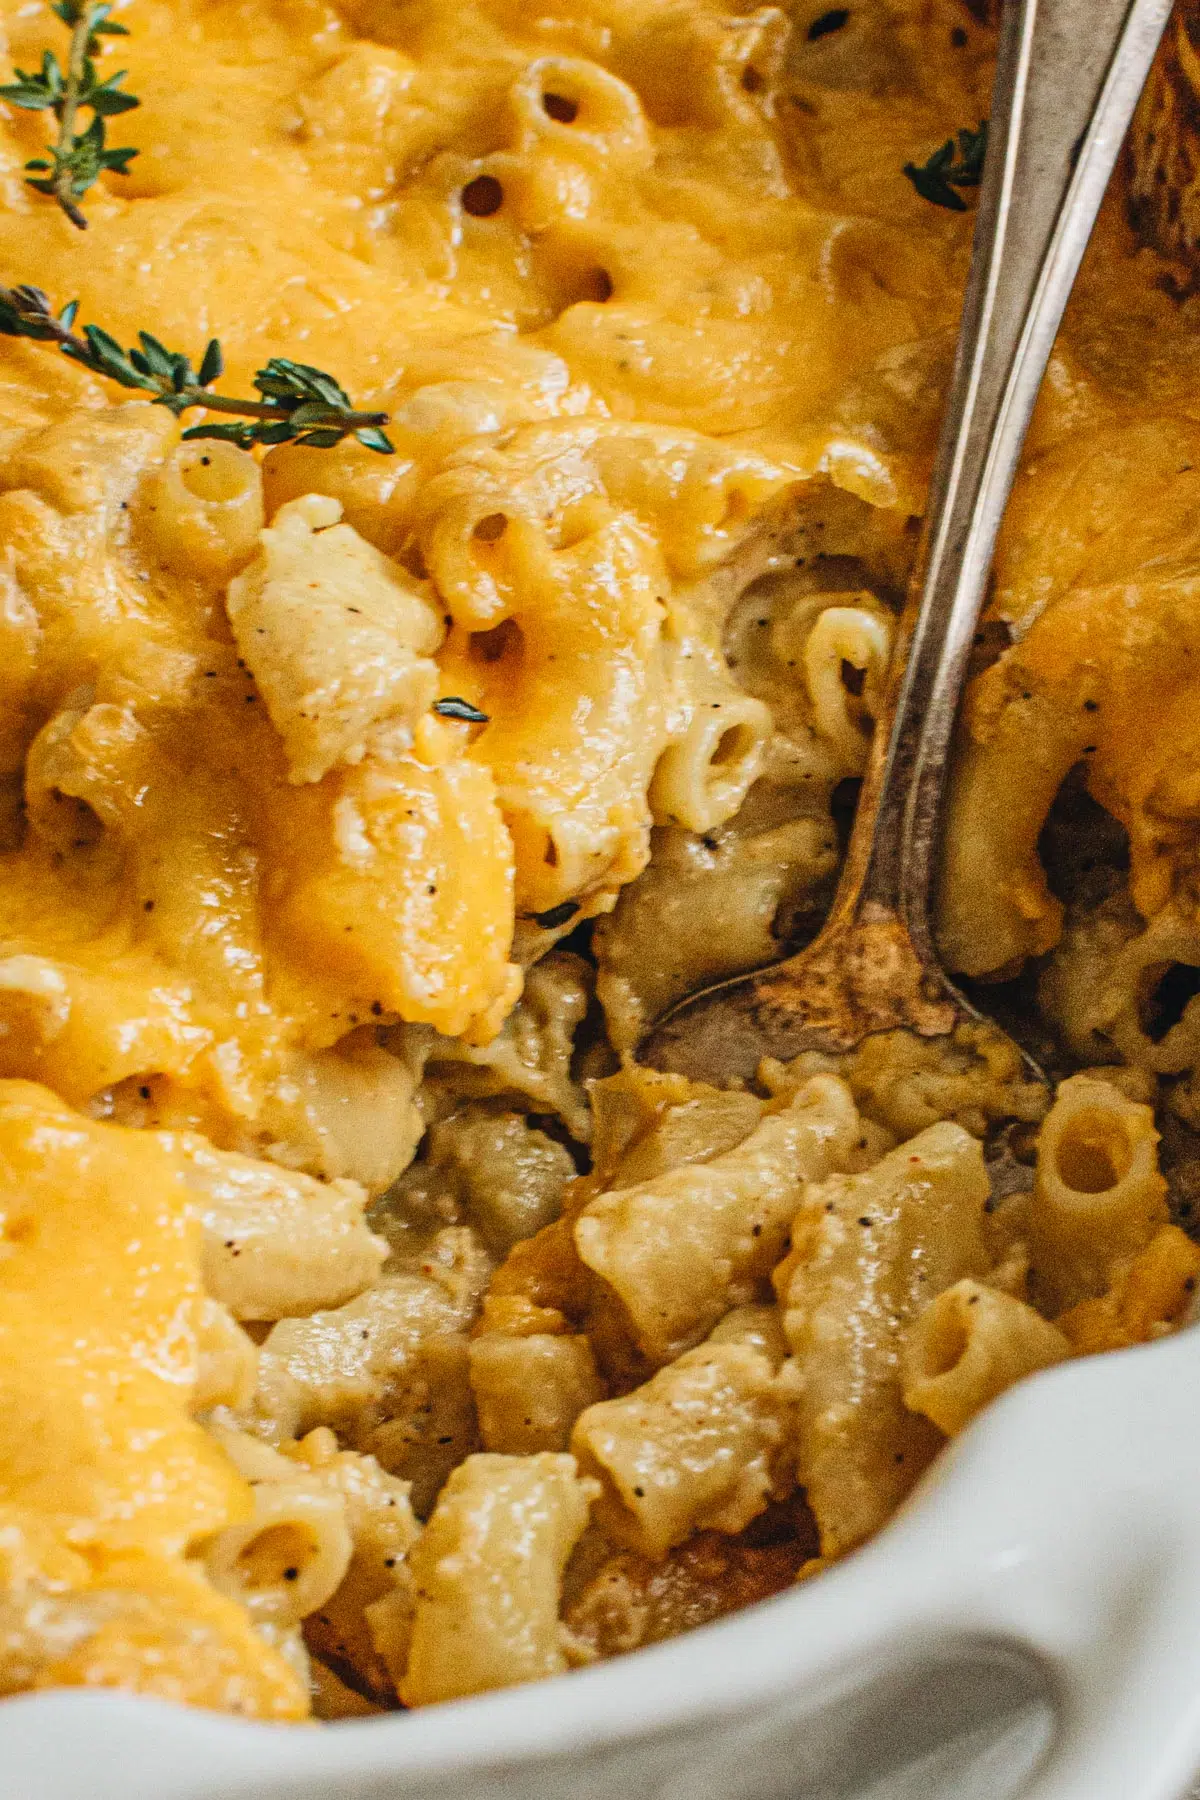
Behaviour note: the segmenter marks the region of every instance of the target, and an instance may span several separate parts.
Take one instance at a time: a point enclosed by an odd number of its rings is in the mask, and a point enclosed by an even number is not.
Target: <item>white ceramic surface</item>
[[[688,1637],[555,1682],[423,1712],[322,1729],[266,1727],[106,1694],[56,1693],[0,1705],[0,1795],[7,1800],[499,1800],[923,1800],[1181,1800],[1200,1765],[1200,1335],[1194,1330],[1150,1348],[1082,1361],[1034,1378],[1006,1397],[952,1447],[899,1519],[871,1545],[817,1581]]]

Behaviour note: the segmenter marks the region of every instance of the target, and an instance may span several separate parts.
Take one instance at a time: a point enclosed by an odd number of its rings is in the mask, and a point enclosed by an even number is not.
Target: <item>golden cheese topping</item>
[[[252,1631],[242,1609],[212,1592],[185,1559],[187,1551],[250,1510],[247,1485],[189,1411],[197,1380],[204,1299],[199,1273],[198,1226],[189,1218],[183,1170],[171,1149],[155,1137],[85,1120],[46,1090],[27,1082],[0,1083],[0,1555],[7,1610],[32,1591],[46,1639],[40,1682],[141,1686],[199,1701],[220,1694],[222,1704],[266,1716],[295,1716],[305,1705],[292,1672]],[[21,1665],[14,1633],[0,1628],[0,1688],[10,1688]],[[161,1642],[172,1670],[164,1683],[152,1675],[145,1649]]]
[[[381,1015],[486,1040],[518,997],[513,921],[572,902],[581,915],[604,911],[647,861],[654,762],[688,717],[687,687],[668,692],[669,600],[731,550],[770,497],[819,468],[892,509],[913,486],[915,464],[838,408],[880,356],[951,321],[966,234],[912,193],[897,139],[937,135],[980,104],[988,44],[979,32],[946,76],[930,70],[875,151],[887,205],[830,153],[841,127],[823,122],[799,164],[777,91],[787,35],[781,13],[732,14],[717,0],[682,13],[642,0],[542,17],[506,2],[395,10],[294,0],[208,5],[153,0],[130,8],[120,56],[141,107],[120,122],[137,160],[88,193],[86,237],[20,179],[45,120],[10,107],[4,117],[0,273],[69,298],[126,343],[142,328],[194,354],[219,333],[233,393],[274,353],[333,368],[360,404],[389,408],[396,456],[283,447],[258,471],[223,445],[181,452],[172,420],[32,344],[0,339],[0,531],[10,598],[2,614],[3,757],[13,814],[0,874],[7,945],[39,965],[0,966],[0,1071],[42,1078],[79,1105],[156,1075],[156,1104],[242,1148],[255,1144],[262,1105],[291,1067]],[[13,4],[0,17],[14,65],[36,67],[53,20]],[[484,729],[418,718],[438,690],[488,711]],[[278,506],[316,492],[327,509],[282,528]],[[376,597],[353,615],[355,581]]]

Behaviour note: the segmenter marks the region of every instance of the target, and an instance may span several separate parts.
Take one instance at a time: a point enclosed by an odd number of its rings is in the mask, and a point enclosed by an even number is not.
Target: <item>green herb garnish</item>
[[[435,701],[432,711],[444,717],[476,723],[488,723],[491,717],[460,697],[449,697]]]
[[[976,131],[964,129],[934,152],[924,165],[905,164],[903,170],[920,196],[933,204],[958,212],[966,212],[967,204],[957,189],[978,187],[981,181],[988,141],[988,121],[983,120]]]
[[[0,334],[56,343],[65,355],[94,373],[150,395],[177,416],[194,407],[243,416],[235,423],[204,422],[183,432],[184,439],[218,438],[245,448],[294,442],[313,447],[331,447],[351,436],[371,450],[390,455],[395,448],[382,428],[388,423],[388,413],[356,411],[345,391],[333,377],[309,365],[274,357],[253,377],[259,400],[237,399],[208,391],[224,370],[220,342],[210,340],[197,372],[186,355],[168,349],[149,333],[139,332],[139,347],[126,350],[98,325],[86,324],[79,335],[73,329],[79,303],[73,301],[56,316],[47,295],[33,286],[20,285],[0,290]]]
[[[128,36],[127,28],[111,19],[112,5],[81,0],[55,0],[51,10],[72,31],[65,72],[51,49],[44,52],[40,72],[16,71],[17,81],[0,87],[0,99],[24,110],[51,112],[59,123],[57,141],[47,146],[47,156],[30,160],[25,166],[28,185],[55,200],[75,227],[86,230],[87,220],[77,203],[106,169],[124,175],[137,151],[132,147],[108,148],[105,120],[136,108],[140,101],[120,88],[125,70],[100,80],[94,60],[102,51],[104,36]],[[79,113],[86,108],[93,116],[86,130],[79,130]]]

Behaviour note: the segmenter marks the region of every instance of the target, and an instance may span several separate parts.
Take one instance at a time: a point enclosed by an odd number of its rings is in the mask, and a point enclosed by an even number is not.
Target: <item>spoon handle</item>
[[[1170,11],[1172,0],[1011,0],[1005,4],[987,155],[955,367],[931,485],[922,550],[900,630],[843,877],[829,924],[892,916],[904,924],[921,961],[934,963],[930,911],[948,747],[999,527],[1044,369],[1107,182]]]

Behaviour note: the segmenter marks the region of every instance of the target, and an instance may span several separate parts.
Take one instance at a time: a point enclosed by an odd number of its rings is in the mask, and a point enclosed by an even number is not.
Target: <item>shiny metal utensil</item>
[[[922,551],[903,618],[841,882],[825,929],[806,950],[765,970],[721,983],[676,1005],[654,1028],[638,1052],[651,1065],[714,1081],[751,1077],[764,1055],[787,1059],[807,1049],[846,1051],[873,1033],[904,1027],[928,1038],[949,1035],[961,1021],[980,1018],[938,965],[930,923],[948,748],[997,533],[1046,363],[1107,182],[1170,11],[1172,0],[1006,0],[988,149],[956,362],[930,493]]]

